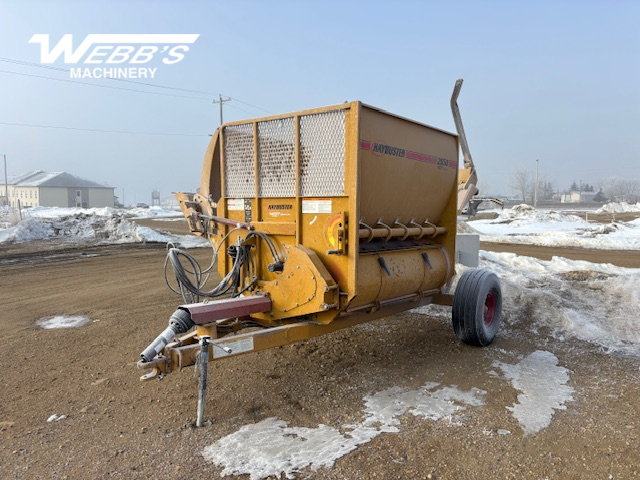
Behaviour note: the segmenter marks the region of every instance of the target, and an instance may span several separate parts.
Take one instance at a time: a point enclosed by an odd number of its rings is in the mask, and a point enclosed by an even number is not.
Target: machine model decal
[[[435,156],[412,151],[365,140],[360,140],[360,148],[371,152],[374,156],[388,155],[415,160],[435,165],[440,169],[447,168],[457,169],[457,165],[447,159],[441,158]]]

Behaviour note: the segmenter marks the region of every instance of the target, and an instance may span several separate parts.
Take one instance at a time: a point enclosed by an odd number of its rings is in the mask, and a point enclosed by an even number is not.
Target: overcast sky
[[[516,168],[534,169],[538,158],[541,172],[553,180],[556,188],[568,188],[572,181],[594,184],[609,176],[640,178],[640,1],[559,1],[307,2],[297,1],[231,2],[40,2],[0,1],[0,154],[7,154],[9,177],[33,170],[64,171],[118,188],[115,193],[128,203],[149,202],[154,187],[165,197],[173,191],[194,191],[198,186],[203,157],[210,135],[218,125],[218,107],[211,102],[220,92],[235,99],[224,105],[225,122],[357,100],[453,132],[454,128],[448,100],[457,77],[466,80],[459,101],[470,146],[484,193],[510,194],[509,179]],[[52,47],[66,34],[72,34],[75,50],[88,34],[201,34],[180,63],[165,65],[157,58],[141,67],[157,68],[154,79],[145,82],[205,92],[200,94],[99,79],[85,82],[157,93],[145,93],[71,83],[68,72],[9,63],[3,58],[40,64],[40,45],[27,43],[34,34],[50,34]],[[104,133],[10,125],[5,123],[186,135],[147,135],[132,133]],[[53,66],[63,68],[105,65],[65,65],[62,55]],[[18,74],[14,72],[66,80],[60,81]]]

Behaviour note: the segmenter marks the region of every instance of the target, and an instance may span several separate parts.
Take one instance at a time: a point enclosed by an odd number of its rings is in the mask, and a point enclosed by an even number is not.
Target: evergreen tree
[[[593,200],[593,201],[598,202],[606,202],[607,200],[601,188],[594,197]]]

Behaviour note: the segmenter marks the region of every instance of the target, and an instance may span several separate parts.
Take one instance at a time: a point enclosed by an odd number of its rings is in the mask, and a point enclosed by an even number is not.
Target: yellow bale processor
[[[452,306],[453,329],[462,342],[479,346],[489,345],[498,330],[501,313],[501,292],[497,276],[485,270],[467,270],[461,277],[453,294],[449,290],[456,263],[456,225],[458,212],[476,192],[477,175],[465,139],[456,101],[463,81],[459,80],[450,99],[458,136],[357,102],[287,114],[224,124],[215,132],[205,155],[199,192],[175,194],[192,232],[211,240],[222,282],[208,289],[203,281],[207,274],[188,253],[172,248],[167,259],[175,268],[178,290],[187,302],[174,312],[168,326],[142,354],[137,367],[148,371],[142,380],[159,377],[197,363],[202,367],[197,425],[202,425],[207,362],[296,342],[431,303]],[[459,145],[463,151],[463,168],[458,167]]]

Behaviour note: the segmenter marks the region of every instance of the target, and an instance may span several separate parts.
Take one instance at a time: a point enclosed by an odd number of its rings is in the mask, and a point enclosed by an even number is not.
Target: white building
[[[597,193],[593,192],[584,192],[572,191],[569,193],[561,194],[560,201],[561,199],[561,203],[581,203],[592,202]]]
[[[110,187],[88,180],[80,178],[65,172],[54,172],[34,171],[8,179],[8,204],[12,207],[35,207],[39,206],[62,207],[81,207],[85,208],[100,207],[114,207],[114,187]],[[5,183],[0,185],[0,196],[2,204],[6,203],[7,195],[5,191]]]

